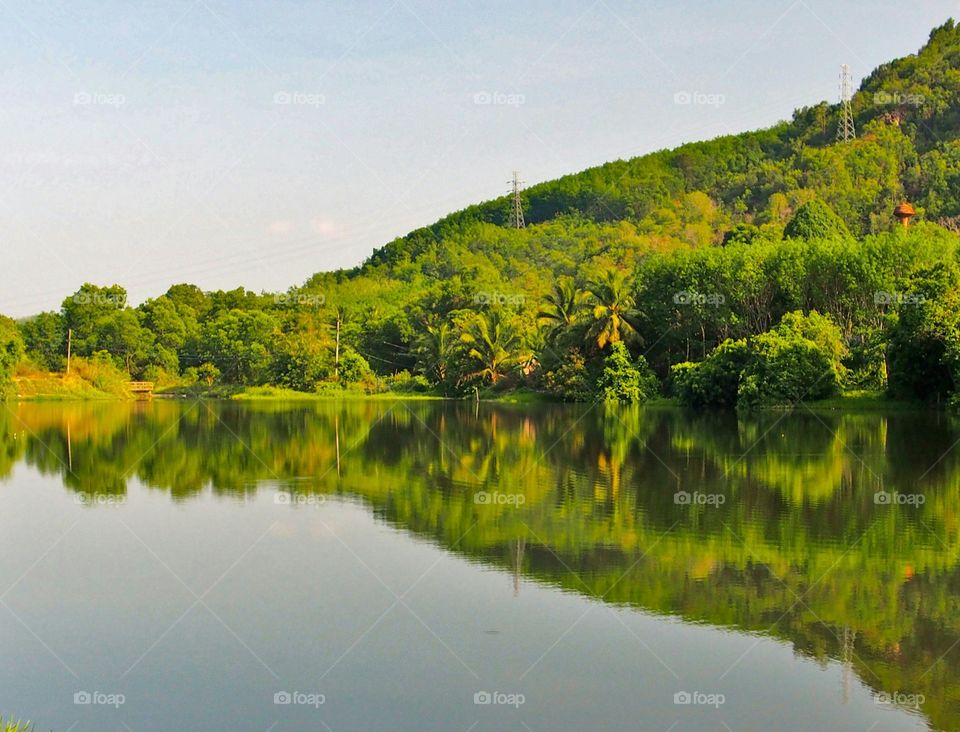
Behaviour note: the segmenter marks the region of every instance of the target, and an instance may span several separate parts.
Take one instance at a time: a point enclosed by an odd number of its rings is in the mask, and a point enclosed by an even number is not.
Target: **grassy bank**
[[[919,402],[891,399],[880,391],[861,390],[863,391],[850,391],[833,398],[805,403],[806,407],[815,411],[872,411],[876,410],[889,411],[906,411],[929,410],[931,406]]]
[[[95,400],[133,399],[133,395],[126,388],[99,388],[96,384],[77,375],[47,373],[41,375],[17,376],[13,378],[13,394],[17,399],[26,401]]]
[[[303,392],[279,387],[267,386],[248,387],[230,395],[229,398],[240,401],[277,400],[321,400],[344,399],[391,400],[437,400],[445,398],[434,394],[414,392],[398,392],[388,391],[371,394],[358,390],[343,389],[337,390],[328,390],[321,392]]]

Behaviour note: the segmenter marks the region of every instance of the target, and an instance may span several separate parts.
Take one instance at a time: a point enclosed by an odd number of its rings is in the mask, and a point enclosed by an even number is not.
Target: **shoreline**
[[[428,393],[383,392],[370,394],[346,390],[341,393],[310,393],[272,387],[247,387],[238,391],[218,389],[206,391],[168,389],[154,393],[152,399],[173,400],[192,399],[216,401],[256,402],[388,401],[421,401],[478,402],[516,406],[553,404],[584,405],[590,402],[565,402],[537,392],[516,392],[495,396],[481,396],[478,401],[474,396],[454,397]],[[771,405],[758,408],[758,412],[786,412],[806,409],[812,412],[846,412],[851,413],[885,411],[930,413],[945,410],[943,406],[885,398],[881,392],[856,391],[819,401],[803,402],[793,405]],[[131,394],[117,394],[95,389],[91,384],[88,389],[66,392],[54,392],[10,395],[10,401],[18,403],[113,402],[125,402],[146,401]],[[671,397],[661,397],[631,406],[650,408],[689,409]],[[736,410],[700,410],[712,413],[736,412]]]

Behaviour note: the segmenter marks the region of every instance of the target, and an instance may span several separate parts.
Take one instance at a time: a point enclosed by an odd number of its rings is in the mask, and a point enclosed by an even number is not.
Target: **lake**
[[[960,727],[960,457],[960,422],[938,413],[766,413],[754,416],[694,415],[675,409],[372,401],[283,404],[155,400],[141,403],[9,404],[0,410],[0,710],[36,720],[40,731],[169,730],[423,730],[551,732],[557,730],[950,730]]]

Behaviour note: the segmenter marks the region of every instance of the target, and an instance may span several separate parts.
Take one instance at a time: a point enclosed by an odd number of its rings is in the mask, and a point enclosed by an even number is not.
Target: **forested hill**
[[[0,317],[0,391],[8,391],[13,368],[22,374],[17,388],[26,389],[30,370],[63,370],[69,331],[75,360],[102,382],[101,369],[116,368],[115,382],[132,377],[178,387],[275,385],[302,391],[425,390],[452,395],[525,388],[565,399],[635,401],[667,393],[688,404],[721,406],[792,403],[858,389],[885,389],[897,396],[941,403],[960,390],[960,141],[960,31],[952,21],[935,30],[918,54],[883,65],[864,80],[852,100],[857,139],[836,142],[839,107],[825,102],[796,111],[792,120],[769,129],[702,142],[598,167],[524,190],[525,229],[509,227],[510,201],[505,197],[466,209],[385,245],[358,268],[316,274],[285,293],[205,292],[190,284],[175,284],[163,295],[131,308],[122,285],[86,285],[63,301],[61,308],[17,324]],[[908,227],[899,225],[893,210],[904,201],[916,212]]]
[[[617,161],[535,186],[524,192],[526,221],[537,225],[566,214],[596,222],[629,221],[639,234],[667,243],[703,244],[717,241],[737,223],[780,228],[798,204],[816,195],[831,204],[854,233],[871,233],[891,228],[891,207],[908,198],[929,221],[943,221],[960,213],[960,30],[951,20],[931,33],[928,43],[916,54],[885,64],[866,77],[852,99],[858,140],[852,145],[834,144],[840,105],[824,102],[795,111],[792,120],[765,130],[698,142],[624,161]],[[506,226],[511,202],[505,197],[465,209],[395,241],[375,252],[368,265],[401,263],[429,253],[444,240],[453,239],[477,221]]]

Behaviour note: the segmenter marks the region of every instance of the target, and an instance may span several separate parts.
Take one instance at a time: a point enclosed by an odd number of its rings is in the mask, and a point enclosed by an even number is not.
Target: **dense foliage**
[[[274,295],[239,290],[210,292],[183,283],[133,309],[122,287],[86,285],[64,301],[59,312],[44,313],[19,325],[29,358],[40,368],[62,370],[69,331],[75,356],[103,354],[132,376],[171,385],[275,385],[299,391],[425,389],[451,395],[527,388],[571,400],[640,400],[689,381],[691,403],[723,405],[789,402],[824,364],[802,338],[785,346],[781,321],[788,312],[819,313],[840,329],[843,355],[825,394],[839,388],[882,388],[912,398],[948,400],[953,393],[957,334],[953,290],[941,283],[956,268],[960,207],[960,31],[952,21],[935,30],[919,54],[886,64],[865,79],[853,102],[859,138],[847,144],[833,143],[838,108],[825,103],[796,111],[792,120],[766,130],[716,139],[605,165],[525,190],[527,229],[508,229],[506,198],[473,206],[388,244],[357,269],[312,275],[302,286]],[[608,360],[622,358],[637,367],[637,386],[611,385]],[[892,209],[909,198],[918,214],[909,228],[899,227]],[[732,364],[740,340],[748,341],[750,374]],[[656,388],[645,373],[648,364],[660,381]],[[678,364],[700,361],[703,367],[672,369]]]

